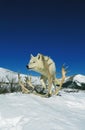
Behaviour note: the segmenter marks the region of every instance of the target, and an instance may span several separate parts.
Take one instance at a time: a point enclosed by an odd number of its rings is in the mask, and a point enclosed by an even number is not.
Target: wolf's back
[[[46,56],[45,57],[45,61],[47,62],[49,71],[52,76],[56,76],[56,67],[54,61],[50,58]]]

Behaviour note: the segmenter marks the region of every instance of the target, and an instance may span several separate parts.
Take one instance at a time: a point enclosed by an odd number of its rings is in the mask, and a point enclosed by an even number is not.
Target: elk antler
[[[66,77],[66,72],[67,72],[64,66],[63,66],[61,71],[62,75],[62,77],[59,88],[58,87],[54,93],[55,94],[57,95],[60,89],[61,89]]]
[[[32,84],[32,80],[31,76],[28,78],[29,77],[25,77],[25,81],[33,90],[34,88],[34,86]]]
[[[26,94],[31,92],[25,87],[25,82],[24,84],[21,80],[20,74],[18,74],[18,80],[20,87],[21,85],[22,93],[26,93]]]

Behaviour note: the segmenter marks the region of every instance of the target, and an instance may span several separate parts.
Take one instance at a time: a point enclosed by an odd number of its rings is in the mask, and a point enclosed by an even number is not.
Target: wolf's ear
[[[38,53],[37,56],[41,55],[42,54]]]
[[[30,56],[31,58],[34,57],[32,54]]]
[[[40,59],[41,58],[41,54],[38,53],[37,58]]]

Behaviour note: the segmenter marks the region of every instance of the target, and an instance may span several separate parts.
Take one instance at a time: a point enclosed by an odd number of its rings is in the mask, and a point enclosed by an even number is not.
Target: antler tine
[[[66,77],[66,74],[67,72],[64,67],[62,67],[61,72],[62,73],[62,77],[59,88],[57,89],[55,89],[57,90],[53,93],[57,95],[60,89],[61,89]]]
[[[66,66],[65,62],[62,66],[62,67],[66,73],[70,71],[68,71],[69,66]]]
[[[66,66],[66,63],[65,63],[61,66],[64,67]]]
[[[24,83],[21,81],[21,77],[19,73],[18,75],[18,80],[19,84],[21,87],[23,93],[30,93],[30,91],[26,88]]]
[[[32,80],[32,78],[30,74],[29,79],[31,82]]]

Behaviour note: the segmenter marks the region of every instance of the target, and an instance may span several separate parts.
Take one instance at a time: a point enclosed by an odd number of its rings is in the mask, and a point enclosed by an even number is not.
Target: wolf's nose
[[[29,68],[28,64],[27,66],[26,64],[26,68]]]

